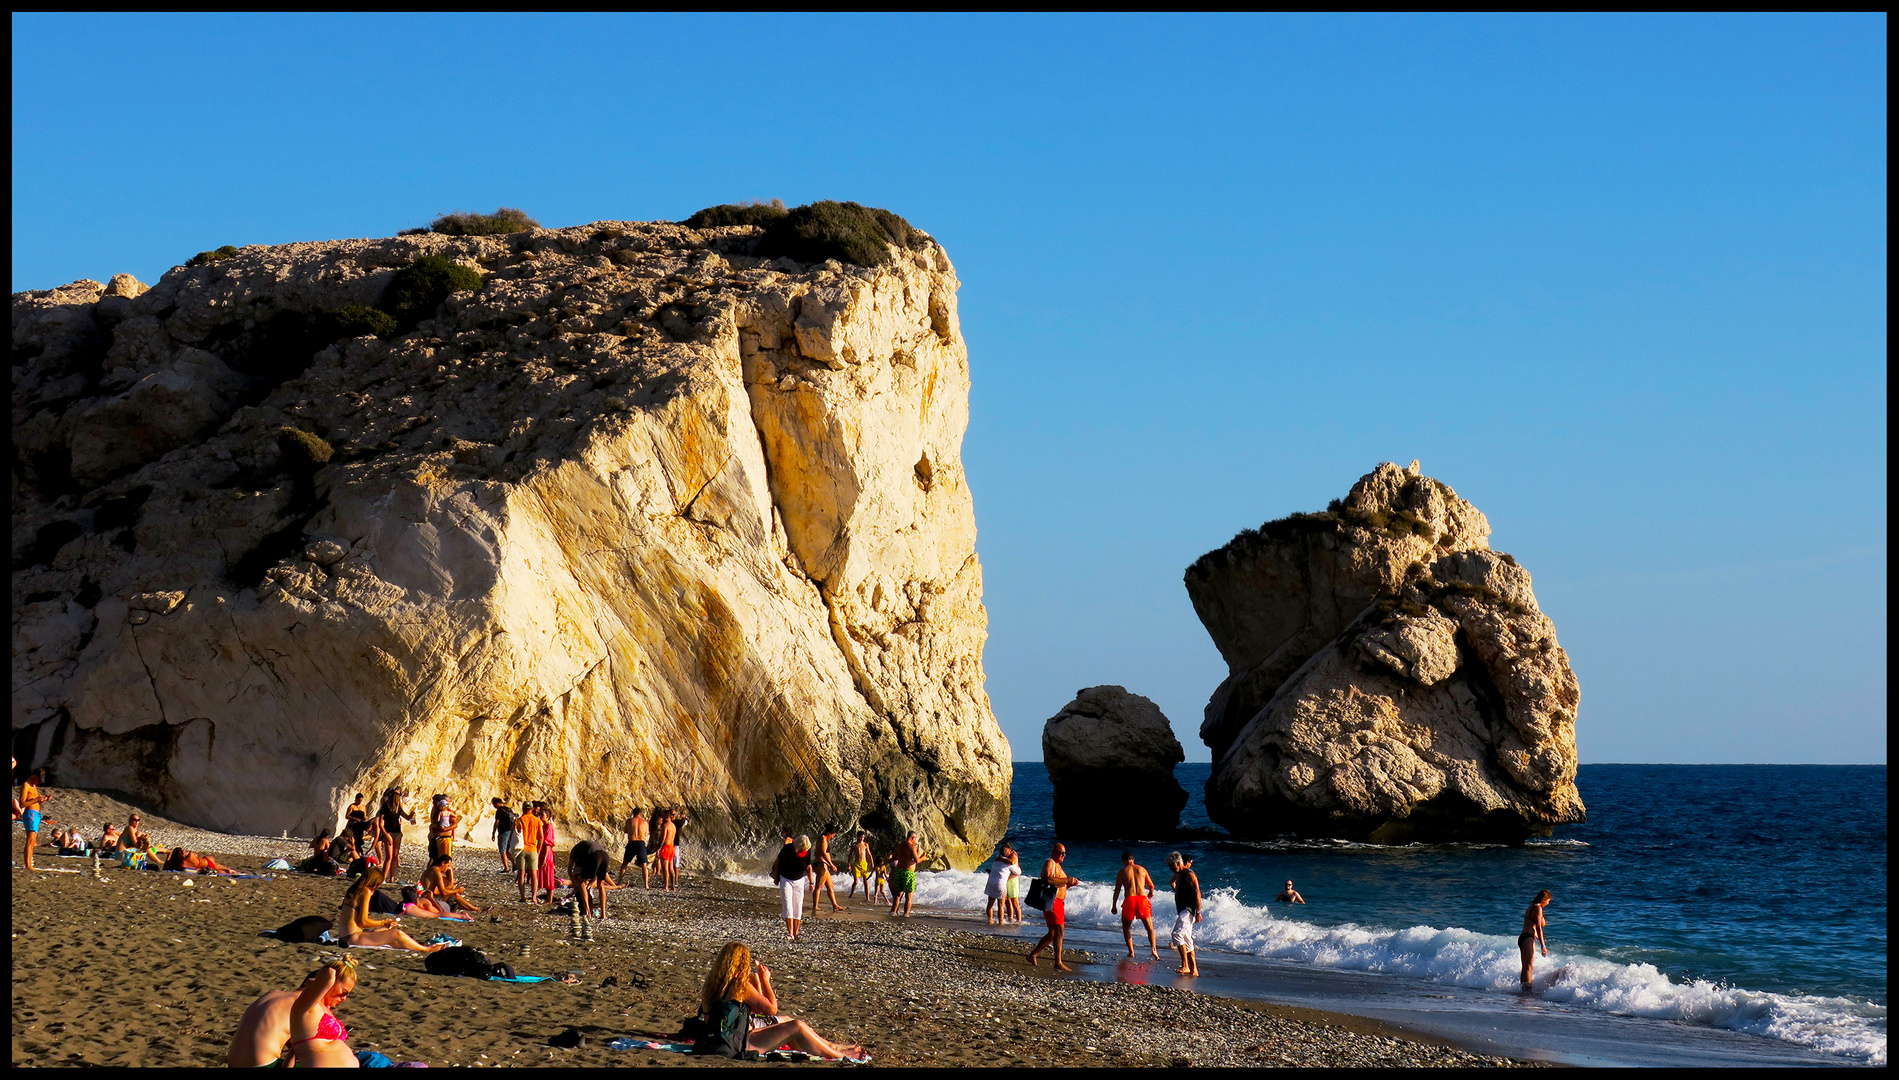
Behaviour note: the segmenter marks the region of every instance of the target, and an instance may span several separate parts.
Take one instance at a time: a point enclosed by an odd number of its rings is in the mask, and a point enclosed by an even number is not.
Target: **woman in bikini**
[[[377,917],[369,912],[370,897],[385,879],[381,868],[371,867],[348,888],[334,932],[338,942],[346,946],[391,946],[422,953],[432,953],[447,946],[442,944],[426,945],[419,943],[396,926],[394,919]]]
[[[721,1002],[734,1001],[746,1007],[753,1018],[753,1025],[746,1042],[746,1049],[766,1053],[785,1047],[828,1059],[861,1058],[865,1055],[862,1046],[834,1044],[824,1039],[802,1020],[783,1020],[779,1018],[779,1004],[772,987],[769,969],[762,963],[754,960],[748,947],[738,942],[729,942],[717,956],[702,988],[701,1015],[709,1019]]]
[[[172,849],[165,862],[165,869],[171,871],[226,874],[238,874],[238,870],[218,863],[213,857],[204,854],[190,851],[181,846]]]
[[[230,1067],[283,1067],[282,1054],[293,1038],[292,1014],[313,1009],[322,1016],[306,1016],[302,1035],[310,1059],[294,1049],[297,1065],[357,1066],[358,1061],[347,1045],[347,1034],[331,1011],[351,994],[356,984],[356,965],[348,958],[329,963],[309,975],[298,990],[273,990],[261,995],[244,1013],[226,1056]],[[305,992],[313,994],[306,1003]]]
[[[386,854],[382,861],[387,874],[393,875],[399,870],[402,841],[402,824],[405,819],[412,824],[417,820],[414,812],[407,809],[402,801],[403,791],[396,787],[391,787],[384,796],[380,813],[385,839]]]
[[[1553,897],[1549,890],[1541,890],[1535,897],[1523,916],[1523,926],[1518,941],[1522,961],[1521,972],[1522,990],[1527,993],[1531,989],[1533,961],[1536,947],[1541,945],[1544,958],[1549,955],[1544,933],[1545,925],[1544,910]]]

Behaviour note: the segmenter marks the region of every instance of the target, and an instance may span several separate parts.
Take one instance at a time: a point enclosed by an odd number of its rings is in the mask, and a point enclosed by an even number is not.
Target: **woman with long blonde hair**
[[[397,926],[395,920],[372,915],[368,909],[371,897],[385,879],[381,867],[371,866],[348,888],[334,932],[338,942],[346,946],[391,946],[422,953],[434,953],[447,945],[425,945],[416,941]]]
[[[861,1046],[832,1044],[821,1037],[802,1020],[778,1020],[779,1005],[771,985],[769,968],[754,959],[748,947],[741,942],[728,942],[714,959],[701,991],[701,1016],[714,1020],[726,1002],[733,1002],[744,1008],[752,1025],[744,1043],[745,1050],[768,1052],[785,1046],[820,1057],[862,1059],[865,1055]]]

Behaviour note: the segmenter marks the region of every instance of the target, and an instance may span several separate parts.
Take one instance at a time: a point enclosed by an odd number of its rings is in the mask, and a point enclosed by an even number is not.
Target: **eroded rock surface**
[[[1406,469],[1383,463],[1325,512],[1272,521],[1198,560],[1185,574],[1190,598],[1231,670],[1208,704],[1201,734],[1215,755],[1206,797],[1212,818],[1240,835],[1321,835],[1386,843],[1457,840],[1517,841],[1584,818],[1576,775],[1575,723],[1580,689],[1550,622],[1537,608],[1528,573],[1509,555],[1488,550],[1488,520],[1447,486],[1422,474],[1415,461]]]
[[[13,724],[16,743],[63,784],[140,791],[181,821],[274,835],[393,783],[485,808],[491,796],[551,798],[569,835],[603,832],[633,804],[688,807],[708,855],[748,855],[783,823],[857,822],[887,836],[911,827],[961,866],[985,857],[1008,821],[1009,750],[983,692],[984,613],[971,497],[959,462],[969,382],[949,259],[930,241],[876,270],[748,257],[756,229],[609,222],[500,237],[420,236],[253,247],[205,266],[175,268],[148,290],[127,276],[13,297]],[[407,334],[312,341],[318,314],[376,302],[395,273],[421,255],[441,255],[481,274],[480,290],[456,293]]]
[[[1054,823],[1061,838],[1077,840],[1161,839],[1174,833],[1188,794],[1173,776],[1173,767],[1184,760],[1184,752],[1166,717],[1152,700],[1111,684],[1084,689],[1045,725],[1042,742],[1045,763],[1054,791]]]

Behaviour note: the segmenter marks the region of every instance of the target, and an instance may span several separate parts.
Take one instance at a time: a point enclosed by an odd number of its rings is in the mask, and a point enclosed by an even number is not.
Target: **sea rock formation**
[[[61,784],[137,791],[174,818],[218,829],[273,833],[339,814],[353,793],[398,784],[485,808],[491,796],[551,798],[566,836],[605,834],[633,804],[687,807],[703,858],[748,856],[776,843],[779,825],[858,824],[889,837],[911,827],[956,866],[983,859],[1007,824],[1010,754],[982,687],[986,625],[971,496],[959,461],[969,385],[952,265],[925,236],[878,268],[750,257],[757,227],[606,222],[488,237],[413,236],[255,247],[170,271],[148,291],[127,276],[13,297],[13,724],[16,748]],[[398,328],[369,309],[419,256],[437,256],[480,276]]]
[[[1184,752],[1166,717],[1152,700],[1111,684],[1079,690],[1075,699],[1045,723],[1042,742],[1045,763],[1054,791],[1053,818],[1060,837],[1076,840],[1162,839],[1173,834],[1188,795],[1173,775],[1173,767],[1184,760]]]
[[[1270,522],[1197,559],[1184,578],[1194,607],[1229,666],[1229,675],[1210,699],[1201,732],[1215,762],[1207,787],[1208,812],[1214,820],[1240,835],[1316,835],[1388,843],[1466,840],[1516,842],[1585,815],[1575,783],[1578,684],[1549,619],[1537,607],[1528,573],[1509,555],[1489,550],[1487,518],[1412,462],[1406,469],[1383,463],[1325,511]]]

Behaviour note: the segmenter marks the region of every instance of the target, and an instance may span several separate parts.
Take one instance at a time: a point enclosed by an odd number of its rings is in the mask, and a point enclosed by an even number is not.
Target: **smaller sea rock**
[[[1054,790],[1054,820],[1058,833],[1067,840],[1163,839],[1174,832],[1188,795],[1173,775],[1173,766],[1184,760],[1184,752],[1166,717],[1153,701],[1117,686],[1107,685],[1084,689],[1044,726],[1043,755]]]

